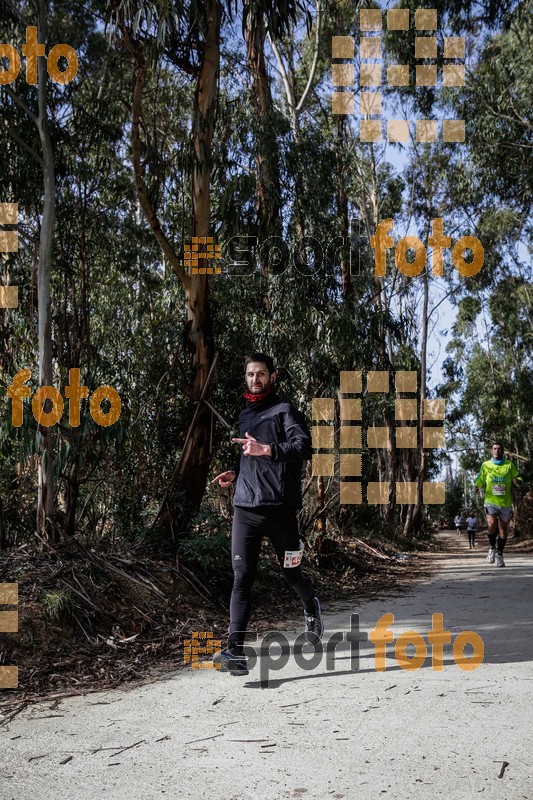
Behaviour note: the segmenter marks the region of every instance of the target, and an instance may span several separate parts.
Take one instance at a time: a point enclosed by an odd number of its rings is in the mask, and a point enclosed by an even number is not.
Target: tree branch
[[[41,156],[34,151],[13,129],[8,127],[8,123],[6,118],[5,123],[6,133],[18,144],[30,154],[37,162],[44,169],[44,162]]]
[[[293,92],[288,79],[288,75],[277,46],[271,36],[269,31],[267,29],[267,35],[270,45],[275,56],[279,71],[282,77],[285,89],[287,100],[292,116],[296,110],[295,105],[295,100]]]
[[[141,143],[140,134],[142,97],[146,79],[147,65],[140,44],[133,37],[120,14],[119,24],[126,47],[133,56],[135,63],[135,83],[132,104],[132,157],[137,197],[149,224],[162,250],[185,289],[189,287],[191,279],[186,273],[175,250],[162,230],[157,214],[148,197],[144,176],[144,169],[141,157]]]
[[[7,94],[29,117],[33,122],[39,130],[39,124],[37,116],[34,114],[24,100],[17,95],[12,89],[7,86],[4,86],[4,90]]]
[[[316,0],[316,15],[315,24],[316,28],[315,39],[315,50],[312,64],[307,84],[300,100],[296,108],[296,113],[299,113],[302,109],[313,82],[316,70],[318,60],[321,25],[321,17],[320,0]]]

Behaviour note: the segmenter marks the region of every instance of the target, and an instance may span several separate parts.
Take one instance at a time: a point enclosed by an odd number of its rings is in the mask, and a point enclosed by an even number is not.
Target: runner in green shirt
[[[490,460],[483,462],[478,476],[474,484],[474,491],[478,492],[484,485],[485,489],[484,501],[488,528],[489,548],[487,563],[496,563],[496,567],[505,567],[503,552],[507,537],[507,530],[512,510],[512,485],[519,486],[522,481],[517,468],[513,463],[504,457],[504,448],[501,442],[497,441],[492,444],[491,452],[492,456]]]

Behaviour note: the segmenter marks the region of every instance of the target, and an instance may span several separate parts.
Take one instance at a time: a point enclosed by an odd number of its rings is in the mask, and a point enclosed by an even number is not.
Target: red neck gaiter
[[[248,391],[244,392],[244,397],[246,401],[252,403],[256,403],[266,399],[272,392],[275,385],[271,384],[261,393],[252,393]]]

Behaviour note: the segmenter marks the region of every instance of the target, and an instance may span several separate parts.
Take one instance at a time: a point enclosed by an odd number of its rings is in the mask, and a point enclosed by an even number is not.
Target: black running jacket
[[[239,415],[239,437],[244,439],[246,431],[261,443],[270,445],[271,456],[241,456],[239,463],[234,467],[237,474],[233,505],[245,507],[266,506],[284,506],[300,508],[302,504],[301,491],[302,463],[312,457],[312,446],[311,435],[303,416],[295,407],[274,395],[261,402],[250,404]]]

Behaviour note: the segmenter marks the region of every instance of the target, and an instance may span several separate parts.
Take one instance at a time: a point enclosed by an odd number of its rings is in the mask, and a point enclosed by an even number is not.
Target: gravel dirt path
[[[375,798],[427,800],[437,797],[494,800],[533,799],[533,743],[532,739],[533,661],[532,589],[533,554],[509,551],[504,569],[486,563],[485,536],[474,551],[450,533],[441,535],[449,552],[426,555],[438,567],[431,578],[400,594],[383,592],[378,598],[325,608],[325,643],[334,633],[345,634],[350,630],[350,614],[360,614],[361,642],[339,641],[334,662],[327,665],[325,655],[313,670],[299,666],[289,648],[272,645],[270,655],[264,651],[247,677],[235,677],[212,670],[183,670],[151,684],[46,702],[27,708],[1,729],[0,768],[0,797],[15,800],[77,798],[84,800],[124,800],[160,798],[249,800]],[[427,640],[434,613],[441,613],[454,641],[461,631],[472,630],[484,639],[484,661],[476,670],[466,671],[455,663],[452,645],[445,645],[443,671],[433,670],[430,645],[423,665],[414,671],[403,670],[396,659],[395,640],[403,631],[416,630]],[[386,670],[376,672],[375,647],[367,636],[384,613],[394,613],[394,642],[387,646]],[[462,658],[456,653],[462,666],[468,666],[472,650],[468,645]],[[283,631],[292,646],[299,631]],[[288,662],[280,669],[273,669],[276,658]]]

